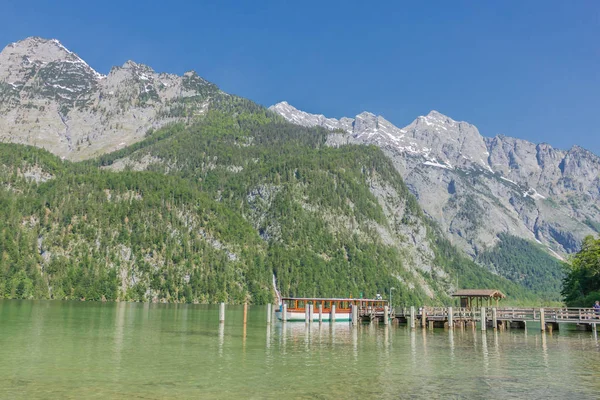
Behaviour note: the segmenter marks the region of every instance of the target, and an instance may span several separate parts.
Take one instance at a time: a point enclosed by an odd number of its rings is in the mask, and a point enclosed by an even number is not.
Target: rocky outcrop
[[[285,101],[269,108],[292,122],[306,126],[321,126],[333,131],[327,142],[333,147],[348,144],[373,144],[379,146],[392,160],[425,211],[440,224],[452,240],[473,257],[496,244],[499,234],[504,233],[543,243],[552,254],[560,257],[577,250],[584,236],[595,233],[600,221],[600,158],[588,151],[577,146],[567,151],[556,149],[547,144],[535,144],[524,140],[502,136],[487,138],[481,135],[476,127],[466,122],[456,121],[436,111],[417,118],[405,128],[398,128],[382,117],[364,111],[353,119],[345,118],[338,120],[297,110]]]
[[[218,88],[191,71],[181,76],[155,72],[150,67],[129,61],[120,67],[113,67],[108,75],[98,73],[79,57],[57,41],[32,37],[6,46],[0,55],[0,140],[33,145],[44,148],[67,159],[80,160],[121,148],[143,139],[147,131],[172,122],[185,121],[205,111],[214,95],[220,92]]]

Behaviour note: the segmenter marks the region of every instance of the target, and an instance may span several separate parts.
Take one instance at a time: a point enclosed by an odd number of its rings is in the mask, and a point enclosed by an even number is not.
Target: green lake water
[[[518,398],[571,399],[600,399],[600,343],[591,333],[571,330],[543,334],[536,329],[484,333],[470,329],[456,331],[408,329],[404,326],[366,325],[354,328],[345,323],[306,326],[302,323],[266,325],[266,307],[250,307],[247,328],[242,327],[242,307],[228,307],[224,326],[218,323],[218,306],[32,301],[0,301],[0,399],[188,399],[375,399],[379,398],[502,399]]]

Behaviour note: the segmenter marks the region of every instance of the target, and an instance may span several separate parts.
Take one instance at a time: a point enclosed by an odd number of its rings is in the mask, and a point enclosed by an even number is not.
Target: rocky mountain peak
[[[348,144],[371,144],[382,148],[394,163],[425,210],[447,229],[453,240],[473,256],[483,249],[494,245],[499,233],[503,232],[529,239],[535,239],[561,254],[574,251],[581,238],[598,228],[588,221],[600,221],[600,158],[578,146],[566,151],[558,150],[547,144],[537,145],[528,141],[501,135],[490,138],[483,137],[475,126],[467,122],[457,121],[434,110],[424,116],[420,116],[407,126],[400,129],[376,114],[364,112],[352,119],[331,120],[334,126],[345,130],[347,135],[330,135],[327,143],[333,146]],[[327,118],[306,113],[284,103],[274,109],[290,121],[309,126],[318,124]]]
[[[0,81],[5,80],[15,84],[22,84],[25,80],[43,69],[78,69],[82,70],[94,80],[99,80],[106,77],[99,73],[92,68],[82,59],[76,54],[68,49],[56,39],[48,39],[37,37],[30,37],[25,39],[11,44],[5,47],[0,54]]]
[[[0,55],[0,140],[36,145],[47,149],[58,155],[72,159],[86,158],[122,147],[142,139],[149,128],[157,128],[167,123],[187,120],[206,111],[212,98],[221,93],[218,88],[191,71],[182,76],[164,73],[156,73],[151,67],[129,60],[119,67],[113,67],[108,76],[98,73],[76,54],[65,47],[58,40],[31,37],[5,46]]]

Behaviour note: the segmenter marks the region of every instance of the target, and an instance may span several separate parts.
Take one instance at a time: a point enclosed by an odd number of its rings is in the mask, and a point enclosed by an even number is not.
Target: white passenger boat
[[[356,306],[362,309],[383,311],[385,305],[388,305],[388,301],[380,299],[364,299],[342,298],[304,298],[282,297],[278,308],[275,312],[278,319],[284,321],[306,321],[307,308],[309,311],[309,319],[315,321],[319,321],[319,306],[322,307],[321,317],[323,321],[330,321],[334,315],[335,321],[351,321],[351,307]],[[283,314],[284,304],[286,310],[285,315],[285,319]]]

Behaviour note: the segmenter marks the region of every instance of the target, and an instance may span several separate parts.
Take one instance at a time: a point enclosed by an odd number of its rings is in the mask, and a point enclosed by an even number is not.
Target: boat
[[[322,321],[330,321],[332,316],[332,309],[335,305],[335,321],[351,321],[351,307],[356,305],[360,309],[365,309],[370,312],[377,311],[383,312],[384,306],[388,305],[388,301],[380,298],[376,299],[334,298],[306,298],[282,297],[278,308],[275,312],[277,319],[284,321],[306,321],[307,306],[312,306],[312,321],[319,321],[319,306],[322,306]],[[284,304],[286,309],[285,320],[283,313]]]

